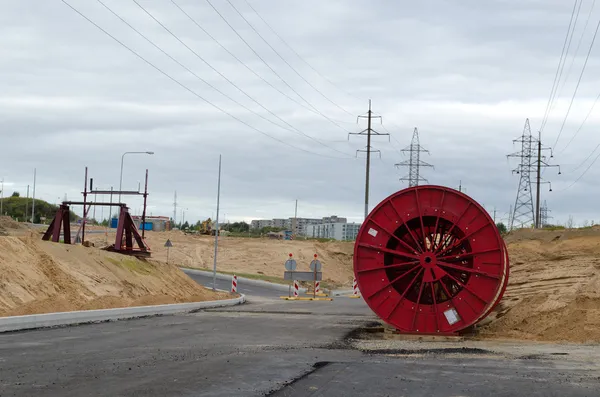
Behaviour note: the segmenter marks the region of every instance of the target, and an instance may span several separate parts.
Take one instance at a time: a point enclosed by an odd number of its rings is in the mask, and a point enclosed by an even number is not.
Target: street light
[[[189,208],[184,208],[183,210],[182,208],[181,215],[182,213],[182,218],[181,223],[183,229],[183,223],[185,222],[184,219],[185,215],[185,211],[189,210],[187,209]]]
[[[127,152],[123,153],[121,163],[120,179],[119,192],[119,204],[121,201],[122,182],[123,172],[123,167],[124,159],[125,155],[130,154],[145,154],[152,155],[155,153],[152,151],[147,151],[141,152]]]

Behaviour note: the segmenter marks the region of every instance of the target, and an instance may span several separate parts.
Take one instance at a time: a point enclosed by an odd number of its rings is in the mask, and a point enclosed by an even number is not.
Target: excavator
[[[211,235],[213,234],[212,229],[212,220],[209,218],[202,222],[201,223],[199,230],[199,233],[205,235]]]

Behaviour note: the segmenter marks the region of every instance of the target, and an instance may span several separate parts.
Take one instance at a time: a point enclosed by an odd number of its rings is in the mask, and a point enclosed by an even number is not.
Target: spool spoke
[[[443,267],[447,267],[466,272],[473,273],[487,277],[495,279],[499,279],[501,277],[490,273],[475,269],[457,265],[441,261],[437,261],[438,265]]]
[[[437,232],[444,202],[446,191],[444,190],[442,194],[441,202],[440,203],[440,207],[438,210],[438,216],[437,214],[434,230],[434,238],[435,244],[434,251],[437,250],[439,242],[438,241],[438,232]],[[440,237],[441,239],[441,234]]]
[[[399,243],[410,251],[416,253],[417,250],[413,247],[412,247],[403,240],[402,240],[396,236],[396,235],[385,228],[373,219],[370,219],[370,221],[383,231],[393,238],[395,241],[399,242]]]
[[[425,228],[423,220],[423,215],[421,209],[420,201],[419,198],[418,189],[415,189],[415,195],[417,204],[417,208],[421,227],[423,242],[423,250],[426,251],[430,251],[430,249],[428,248],[426,236],[425,232]]]
[[[366,298],[370,298],[372,297],[378,293],[389,287],[409,274],[417,268],[417,266],[415,266],[401,275],[389,282],[385,285],[377,290],[369,296]]]
[[[406,295],[420,274],[423,270],[423,268],[422,267],[419,271],[404,290],[401,295],[398,301],[386,319],[389,319],[393,313],[404,299]]]
[[[485,253],[493,252],[496,251],[500,251],[501,249],[500,247],[496,247],[491,249],[483,250],[476,252],[469,252],[461,254],[438,257],[438,261],[442,261],[457,260],[464,259],[479,255]]]
[[[426,283],[425,281],[424,283],[423,278],[421,280],[418,297],[416,301],[415,311],[413,317],[412,323],[412,327],[411,327],[414,331],[417,315],[419,311],[420,301],[424,287]]]
[[[460,221],[470,207],[472,203],[470,202],[469,202],[465,209],[464,209],[459,217],[458,216],[457,222]],[[449,235],[451,235],[451,233],[454,229],[457,223],[455,222],[453,222],[451,227],[447,233]],[[434,252],[437,254],[438,253],[438,249]]]
[[[430,284],[431,288],[432,300],[434,309],[436,328],[436,330],[439,331],[438,315],[437,308],[437,304],[435,294],[434,282],[433,282],[431,283]]]
[[[446,272],[446,276],[447,275],[459,285],[469,292],[474,296],[480,300],[482,302],[486,304],[489,303],[484,299],[482,298],[471,290],[466,284],[464,284],[459,280],[453,276],[448,272]]]
[[[393,201],[390,200],[389,202],[392,208],[401,221],[404,226],[405,226],[413,240],[417,246],[419,251],[423,253],[423,247],[421,247],[418,241],[414,235],[410,227],[409,227],[397,208],[396,207],[393,202]]]
[[[414,259],[418,259],[418,256],[404,252],[387,248],[375,246],[370,244],[359,243],[357,244],[361,247],[366,248],[378,251],[383,252],[399,257]]]
[[[380,270],[385,270],[397,268],[414,265],[420,262],[418,261],[410,261],[408,262],[397,263],[390,265],[386,265],[368,269],[359,270],[358,273],[363,273]]]
[[[452,246],[445,249],[439,252],[439,255],[442,255],[451,250],[457,247],[472,236],[480,231],[484,228],[490,226],[490,224],[489,223],[485,223],[474,231],[471,231],[471,232],[455,242]]]

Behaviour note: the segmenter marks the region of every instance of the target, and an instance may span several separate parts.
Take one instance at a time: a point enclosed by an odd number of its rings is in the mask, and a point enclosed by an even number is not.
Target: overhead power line
[[[578,0],[575,0],[574,2],[572,11],[566,35],[565,37],[561,54],[555,75],[553,83],[548,101],[542,121],[540,129],[543,133],[549,115],[549,111],[553,101],[558,85],[559,74],[562,74],[562,69],[564,64],[563,60],[565,57],[565,51],[569,37],[571,33],[571,28]]]
[[[555,148],[559,140],[562,133],[570,112],[573,103],[577,93],[580,84],[586,68],[588,61],[596,39],[598,31],[600,27],[600,19],[597,25],[591,42],[587,53],[585,61],[583,66],[571,100],[562,124],[555,142],[552,147]]]
[[[549,111],[548,116],[551,114],[556,104],[557,98],[561,98],[560,97],[559,87],[561,79],[571,46],[577,24],[578,21],[583,0],[579,0],[579,5],[576,12],[575,17],[569,37],[568,42],[564,56],[562,61],[562,65],[560,71],[556,84],[554,95]],[[563,82],[563,87],[568,77],[568,73]]]
[[[195,25],[201,30],[218,45],[231,56],[249,71],[270,87],[291,101],[309,111],[317,115],[322,116],[317,111],[292,97],[271,83],[249,66],[225,46],[209,32],[198,23],[186,10],[173,0],[171,2]],[[339,123],[354,123],[350,121],[333,120]]]
[[[236,12],[246,23],[261,39],[292,71],[314,90],[318,93],[325,99],[332,104],[338,108],[353,117],[352,113],[351,113],[332,100],[311,83],[303,76],[281,55],[260,33],[244,16],[230,0],[226,0],[229,4]]]
[[[561,192],[569,189],[572,187],[583,178],[600,157],[600,153],[598,153],[598,154],[594,159],[577,179],[568,186],[565,188],[560,190],[559,192]],[[594,151],[595,152],[600,146],[599,144]],[[590,156],[588,158],[592,156],[590,154]]]
[[[149,66],[163,75],[190,93],[221,112],[251,129],[259,133],[284,145],[313,155],[317,155],[323,157],[327,157],[325,155],[307,150],[284,141],[269,134],[255,127],[234,115],[205,98],[158,67],[127,45],[114,36],[81,12],[65,0],[60,0],[71,9],[106,35],[126,49]]]
[[[137,0],[132,0],[135,4],[166,31],[212,70],[216,72],[220,76],[244,95],[270,114],[282,122],[289,127],[284,127],[278,124],[256,112],[248,108],[224,94],[219,90],[205,81],[195,74],[194,75],[228,98],[252,113],[272,124],[273,124],[281,128],[304,136],[325,147],[349,157],[353,157],[351,155],[336,149],[321,142],[317,139],[301,131],[279,116],[266,107],[246,92],[208,62],[182,40],[161,22],[156,17],[140,4]],[[101,2],[101,0],[97,0],[106,7],[110,11],[140,35],[142,34],[134,28]],[[160,50],[160,48],[150,41],[150,43]],[[166,52],[161,50],[162,52],[166,54]]]
[[[235,11],[246,23],[259,37],[290,69],[307,84],[329,102],[341,110],[350,115],[353,116],[351,113],[332,100],[316,87],[311,83],[303,76],[281,55],[258,31],[244,16],[238,9],[230,0],[226,0],[229,4]]]
[[[587,121],[592,112],[596,105],[596,104],[600,98],[600,94],[598,94],[598,95],[595,99],[591,107],[586,116],[576,131],[568,142],[566,146],[558,152],[556,153],[559,154],[565,151],[577,136]]]
[[[333,124],[347,133],[351,132],[341,126],[334,120],[329,117],[320,111],[299,93],[284,79],[275,71],[269,63],[264,60],[264,59],[241,35],[218,10],[212,3],[210,0],[205,0],[211,7],[219,16],[242,41],[261,61],[276,76],[293,92],[303,101],[309,106],[318,114],[328,120]]]
[[[317,74],[326,81],[333,86],[348,96],[358,100],[363,100],[352,94],[346,90],[340,87],[320,72],[301,56],[282,36],[278,34],[275,30],[261,15],[251,4],[248,0],[244,0],[249,7],[279,40],[291,51],[304,63]]]
[[[584,160],[572,170],[570,171],[569,172],[569,173],[573,173],[574,172],[580,168],[593,156],[600,146],[600,144],[598,144]]]
[[[596,0],[593,0],[592,4],[587,17],[582,31],[578,41],[577,46],[571,60],[569,67],[567,71],[566,76],[558,93],[559,98],[567,82],[579,51],[584,36],[588,25],[591,18],[592,12],[594,8]],[[580,2],[579,8],[581,8],[582,2]],[[572,32],[574,33],[575,26]],[[577,21],[576,19],[575,24],[576,26]],[[571,34],[571,39],[573,36]],[[578,12],[579,15],[579,9]]]

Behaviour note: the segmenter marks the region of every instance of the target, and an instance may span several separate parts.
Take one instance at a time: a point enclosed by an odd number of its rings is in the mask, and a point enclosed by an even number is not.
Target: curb
[[[348,295],[353,293],[353,290],[335,290],[331,292],[331,296],[337,296]]]
[[[172,304],[106,309],[77,311],[5,317],[0,317],[0,333],[5,332],[42,328],[111,321],[130,319],[149,316],[162,315],[169,315],[179,313],[184,313],[203,309],[237,305],[245,302],[245,295],[241,294],[240,297],[225,300]]]
[[[289,287],[288,285],[269,282],[261,280],[250,279],[243,277],[238,276],[237,278],[239,284],[244,284],[253,285],[261,287],[265,287],[281,291],[288,291]],[[185,273],[196,274],[209,277],[213,277],[213,273],[209,271],[200,270],[185,268],[179,268]],[[231,281],[232,275],[217,273],[216,278],[220,280],[226,280]],[[306,292],[307,288],[300,288],[298,292]]]

